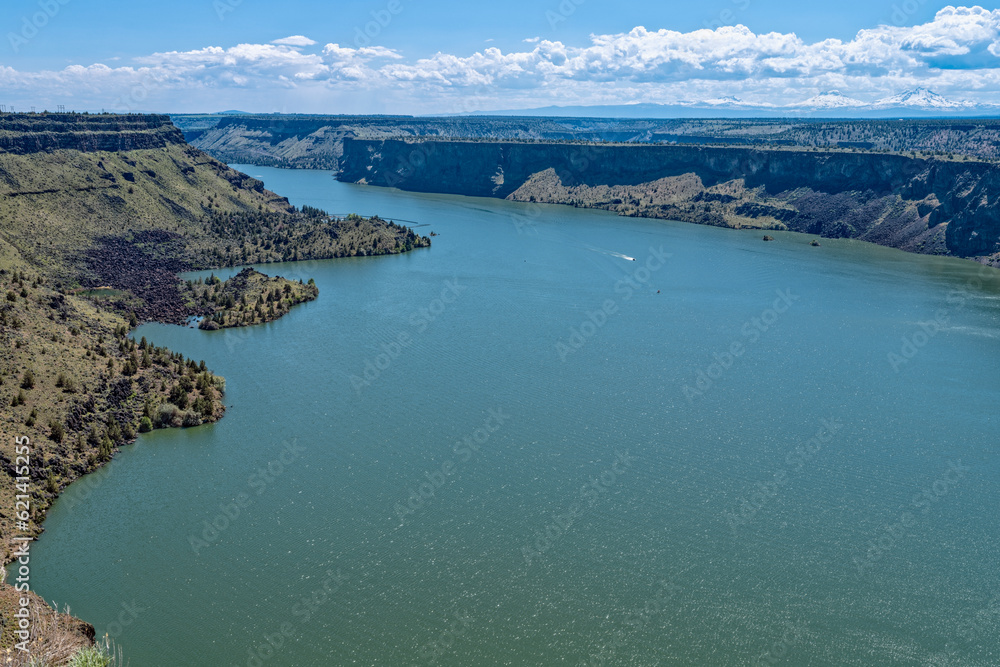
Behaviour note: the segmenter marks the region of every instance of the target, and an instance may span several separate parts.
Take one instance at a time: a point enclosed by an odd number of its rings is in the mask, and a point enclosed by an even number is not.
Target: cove
[[[533,207],[497,200],[416,194],[337,183],[329,172],[237,166],[297,204],[380,216],[436,233],[432,248],[402,255],[256,267],[266,273],[316,280],[321,295],[268,325],[216,332],[146,324],[133,333],[199,360],[227,379],[227,416],[214,425],[144,434],[105,470],[72,485],[50,510],[45,532],[31,551],[35,590],[115,637],[134,665],[521,664],[919,664],[947,659],[963,664],[991,664],[1000,650],[994,600],[1000,589],[995,502],[1000,481],[995,449],[1000,391],[1000,282],[995,271],[957,260],[912,255],[871,245],[778,233],[770,244],[761,235],[556,206]]]

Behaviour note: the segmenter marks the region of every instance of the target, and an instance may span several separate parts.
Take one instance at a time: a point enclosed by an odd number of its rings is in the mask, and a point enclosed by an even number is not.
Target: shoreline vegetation
[[[307,285],[280,277],[271,277],[250,268],[246,268],[225,282],[212,274],[208,279],[188,280],[182,288],[182,297],[193,310],[200,310],[204,313],[198,328],[205,330],[246,326],[274,321],[288,312],[294,305],[316,299],[320,293],[311,277]]]
[[[0,114],[0,401],[4,416],[0,423],[0,533],[5,567],[22,544],[15,537],[38,537],[47,510],[68,484],[108,463],[122,446],[135,442],[138,434],[158,428],[194,427],[223,417],[225,382],[204,363],[128,335],[141,322],[181,323],[201,316],[203,329],[253,325],[276,320],[297,304],[318,298],[319,291],[311,279],[306,284],[246,268],[228,280],[181,281],[180,272],[276,262],[395,254],[430,246],[430,239],[389,221],[352,215],[341,218],[307,206],[296,208],[255,180],[190,147],[165,115]],[[94,627],[51,608],[34,593],[24,594],[5,582],[0,587],[0,653],[9,664],[63,664],[79,651],[114,651],[114,646],[95,647]],[[16,615],[23,597],[31,614],[30,654],[17,650]],[[15,497],[27,490],[30,508],[23,526],[15,512]],[[26,476],[15,452],[15,441],[31,443]]]

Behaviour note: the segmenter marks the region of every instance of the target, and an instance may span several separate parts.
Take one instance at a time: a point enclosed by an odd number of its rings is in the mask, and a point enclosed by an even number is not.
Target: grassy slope
[[[271,193],[250,189],[259,183],[182,144],[164,148],[115,153],[63,150],[47,153],[24,155],[0,154],[0,199],[0,231],[35,268],[71,284],[89,277],[85,269],[86,252],[103,236],[118,235],[131,230],[162,230],[182,234],[197,245],[207,245],[205,225],[198,218],[215,210],[254,210],[263,205],[284,209],[288,204]]]
[[[307,213],[295,211],[286,200],[264,189],[261,183],[184,144],[119,153],[64,150],[26,155],[0,154],[0,237],[16,248],[24,263],[68,286],[96,286],[108,279],[107,271],[115,268],[114,255],[101,254],[107,238],[125,239],[139,248],[148,259],[181,264],[185,268],[208,268],[249,263],[391,253],[429,245],[429,240],[385,221],[356,218],[346,221],[331,219],[314,209]],[[174,243],[165,242],[162,234],[175,235]],[[159,235],[147,240],[142,236],[155,232]]]

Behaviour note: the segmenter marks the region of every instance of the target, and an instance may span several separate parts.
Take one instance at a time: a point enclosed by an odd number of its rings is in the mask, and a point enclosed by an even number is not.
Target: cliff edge
[[[828,237],[855,238],[910,251],[975,259],[1000,265],[1000,165],[978,160],[916,157],[900,154],[810,149],[662,145],[460,141],[367,140],[346,138],[339,180],[418,191],[505,198],[518,201],[559,203],[607,209],[626,215],[671,219],[720,226],[791,230]]]

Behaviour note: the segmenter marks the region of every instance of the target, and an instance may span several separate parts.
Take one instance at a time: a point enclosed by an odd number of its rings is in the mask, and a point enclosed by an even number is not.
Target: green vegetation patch
[[[272,321],[285,314],[296,304],[316,299],[319,292],[312,279],[306,284],[264,274],[247,267],[235,276],[223,282],[213,274],[207,280],[187,281],[182,288],[182,297],[192,310],[207,312],[204,318],[198,327],[207,330],[257,324]]]

